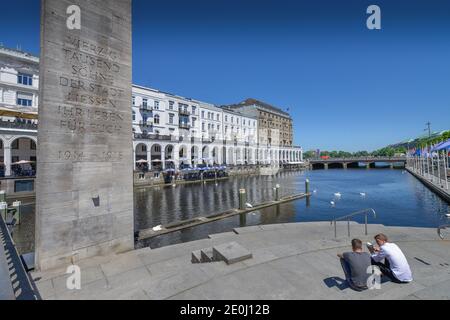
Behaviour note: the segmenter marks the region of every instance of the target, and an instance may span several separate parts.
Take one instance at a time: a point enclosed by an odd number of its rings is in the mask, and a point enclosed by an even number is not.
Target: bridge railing
[[[334,223],[334,228],[335,238],[337,238],[337,222],[340,221],[347,221],[348,238],[349,236],[350,238],[350,222],[355,216],[364,215],[365,221],[365,234],[367,237],[368,233],[368,216],[369,214],[373,214],[374,218],[376,218],[376,212],[373,208],[368,208],[342,217],[332,220],[331,222],[332,226]]]
[[[391,161],[389,162],[396,161],[403,162],[407,161],[407,157],[354,157],[350,158],[339,158],[319,159],[309,159],[309,162],[349,162],[354,161],[363,162],[367,161],[376,162]]]

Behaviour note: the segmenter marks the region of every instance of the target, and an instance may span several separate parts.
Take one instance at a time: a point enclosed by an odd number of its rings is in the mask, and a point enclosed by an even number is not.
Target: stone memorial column
[[[133,162],[131,92],[132,67],[131,14],[131,0],[41,0],[41,46],[37,184],[36,247],[36,267],[41,270],[64,266],[83,258],[127,251],[134,249],[133,204]]]

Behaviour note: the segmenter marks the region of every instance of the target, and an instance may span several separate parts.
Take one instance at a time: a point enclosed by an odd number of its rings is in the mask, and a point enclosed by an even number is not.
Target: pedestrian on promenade
[[[371,258],[368,253],[363,251],[362,241],[359,239],[353,239],[351,243],[352,245],[352,252],[347,252],[342,254],[338,254],[346,279],[346,280],[351,288],[357,291],[362,291],[368,289],[367,282],[368,279],[371,274],[367,272],[371,266]]]
[[[413,281],[411,270],[406,258],[401,249],[396,244],[388,242],[388,237],[383,234],[377,234],[375,240],[378,246],[368,247],[372,255],[372,264],[379,267],[382,273],[395,283],[409,283]],[[385,263],[381,263],[384,259]]]

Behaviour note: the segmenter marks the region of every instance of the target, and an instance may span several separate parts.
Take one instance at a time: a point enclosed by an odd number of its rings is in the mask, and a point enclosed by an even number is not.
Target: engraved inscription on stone
[[[42,0],[41,40],[40,103],[38,145],[36,248],[37,266],[42,270],[66,264],[74,260],[96,255],[129,250],[134,247],[133,230],[132,144],[131,109],[131,0]],[[67,8],[73,4],[80,8],[81,20],[80,28],[67,28]]]

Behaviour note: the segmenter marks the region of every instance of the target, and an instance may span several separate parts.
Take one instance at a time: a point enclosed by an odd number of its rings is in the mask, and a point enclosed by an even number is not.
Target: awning
[[[437,145],[431,149],[431,152],[440,151],[450,149],[450,139],[448,139],[448,140],[441,143]]]
[[[0,110],[0,116],[10,117],[14,117],[24,119],[29,119],[34,120],[38,119],[38,114],[37,112],[27,111],[23,110],[23,111],[18,110],[14,110],[3,107],[1,107]]]

